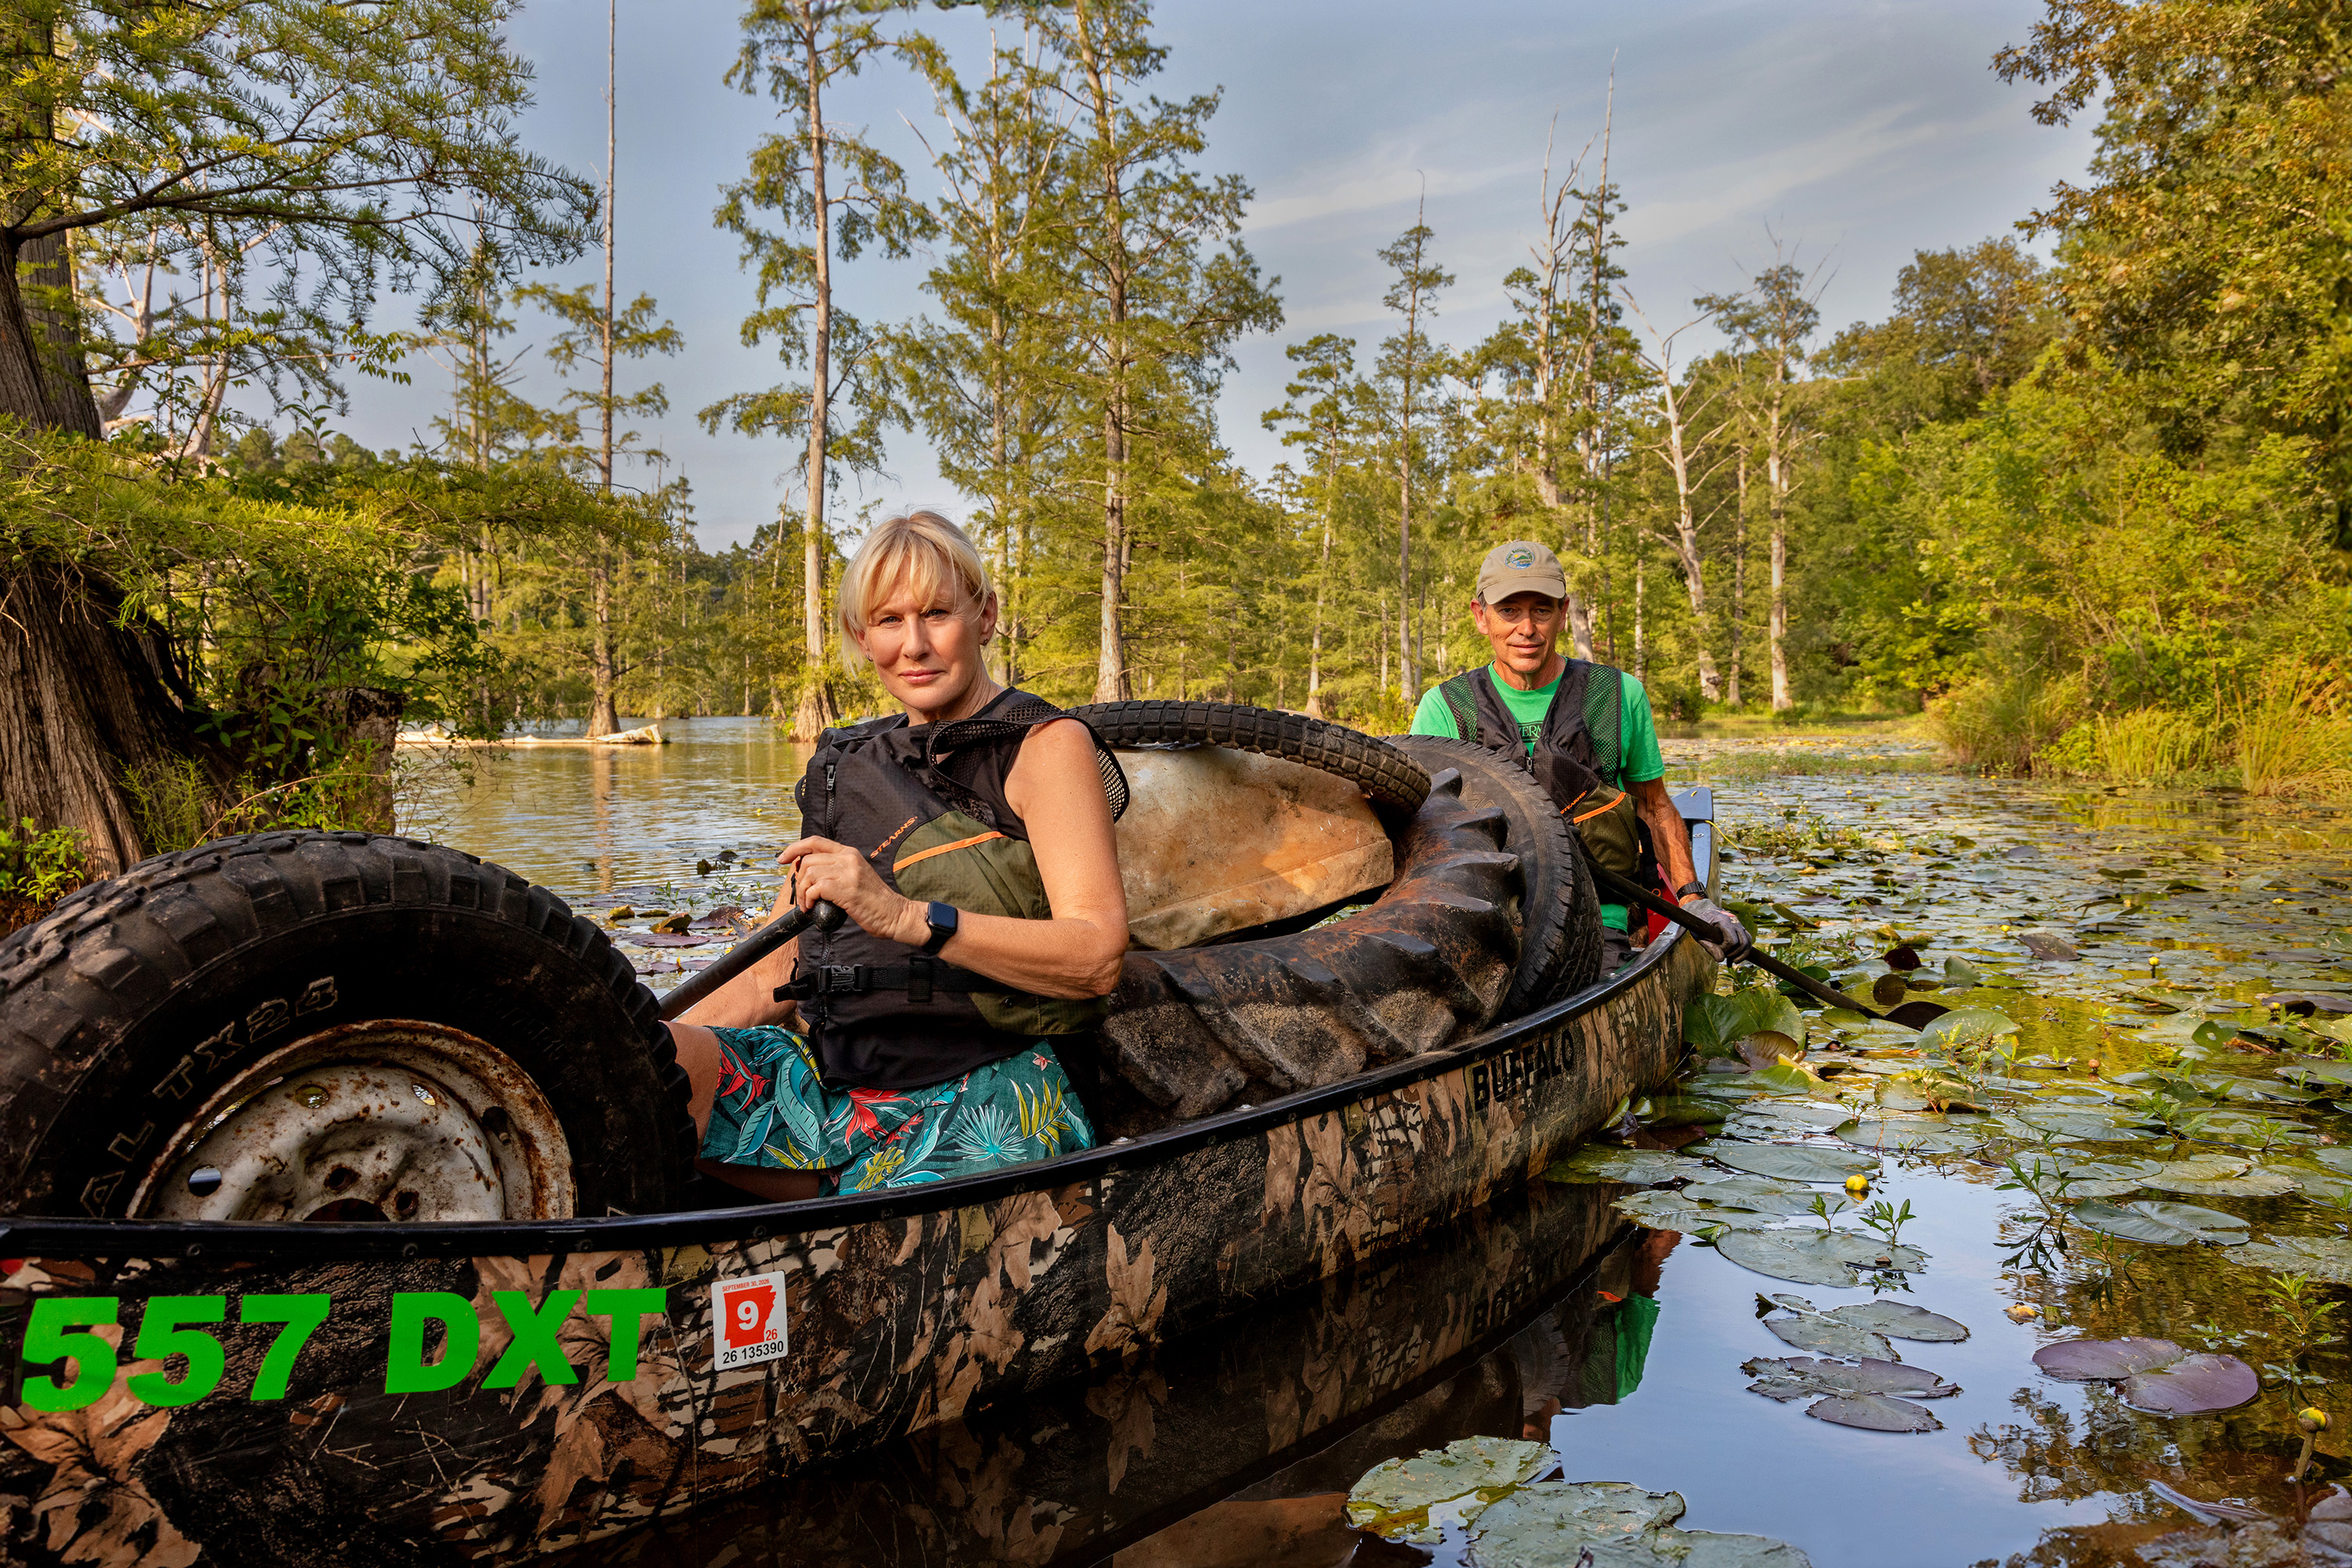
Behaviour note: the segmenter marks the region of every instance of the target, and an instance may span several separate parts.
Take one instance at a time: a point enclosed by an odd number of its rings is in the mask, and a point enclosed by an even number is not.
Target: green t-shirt
[[[1619,788],[1663,778],[1664,767],[1646,693],[1641,682],[1627,674],[1621,679],[1619,777],[1612,782]],[[1531,755],[1559,681],[1525,691],[1495,678],[1490,665],[1487,675],[1507,710],[1517,724],[1526,751]],[[1454,719],[1440,690],[1433,686],[1421,700],[1409,733],[1461,739]],[[1619,931],[1630,930],[1629,910],[1626,905],[1605,903],[1600,907],[1602,922]]]

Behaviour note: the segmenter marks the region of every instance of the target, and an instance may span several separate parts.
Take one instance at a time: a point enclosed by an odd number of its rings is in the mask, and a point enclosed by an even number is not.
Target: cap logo
[[[1524,546],[1510,551],[1506,558],[1507,564],[1513,568],[1523,569],[1532,566],[1534,559],[1532,552]]]

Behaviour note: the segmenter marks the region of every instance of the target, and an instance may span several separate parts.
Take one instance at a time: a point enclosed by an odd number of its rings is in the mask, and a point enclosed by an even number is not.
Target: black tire
[[[1423,736],[1390,737],[1390,743],[1411,755],[1433,775],[1452,767],[1462,773],[1465,803],[1502,810],[1508,826],[1504,847],[1520,857],[1524,882],[1521,901],[1523,922],[1519,964],[1504,1008],[1507,1014],[1524,1013],[1570,994],[1597,980],[1602,954],[1598,900],[1576,842],[1575,831],[1524,763],[1513,755],[1460,740]]]
[[[1419,764],[1390,744],[1346,727],[1297,714],[1243,705],[1210,701],[1136,700],[1080,706],[1068,710],[1084,721],[1112,748],[1160,745],[1209,744],[1271,756],[1318,769],[1355,784],[1371,801],[1416,811],[1429,795],[1430,778]]]
[[[123,1215],[139,1184],[167,1171],[194,1110],[287,1046],[337,1026],[409,1019],[488,1043],[535,1085],[569,1143],[575,1213],[662,1212],[689,1175],[696,1143],[685,1084],[653,997],[597,924],[515,874],[448,848],[362,832],[286,832],[241,836],[151,859],[68,898],[48,917],[0,943],[0,1214]]]
[[[1287,935],[1163,952],[1129,951],[1102,1037],[1103,1063],[1134,1103],[1097,1124],[1097,1133],[1112,1137],[1213,1112],[1244,1096],[1254,1101],[1342,1080],[1371,1067],[1447,1047],[1473,1034],[1497,1016],[1512,980],[1518,950],[1517,859],[1499,847],[1507,825],[1502,814],[1465,803],[1456,775],[1448,774],[1398,832],[1396,877],[1370,905],[1329,926]]]

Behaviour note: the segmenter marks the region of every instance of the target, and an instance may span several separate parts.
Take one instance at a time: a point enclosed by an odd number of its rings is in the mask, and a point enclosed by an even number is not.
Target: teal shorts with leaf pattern
[[[898,1187],[961,1177],[1092,1148],[1095,1134],[1056,1056],[1045,1041],[940,1084],[913,1090],[830,1089],[803,1036],[779,1026],[713,1029],[721,1049],[720,1081],[700,1151],[702,1157],[728,1163],[825,1173],[822,1189],[828,1194]]]

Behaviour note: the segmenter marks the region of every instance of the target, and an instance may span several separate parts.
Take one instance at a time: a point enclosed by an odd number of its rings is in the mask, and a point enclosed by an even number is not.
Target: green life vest
[[[1596,862],[1619,875],[1638,880],[1642,858],[1641,827],[1631,795],[1622,787],[1622,672],[1610,666],[1570,659],[1554,692],[1530,756],[1517,721],[1504,705],[1487,668],[1462,672],[1438,688],[1461,737],[1521,759],[1545,785],[1549,796],[1570,819]]]

